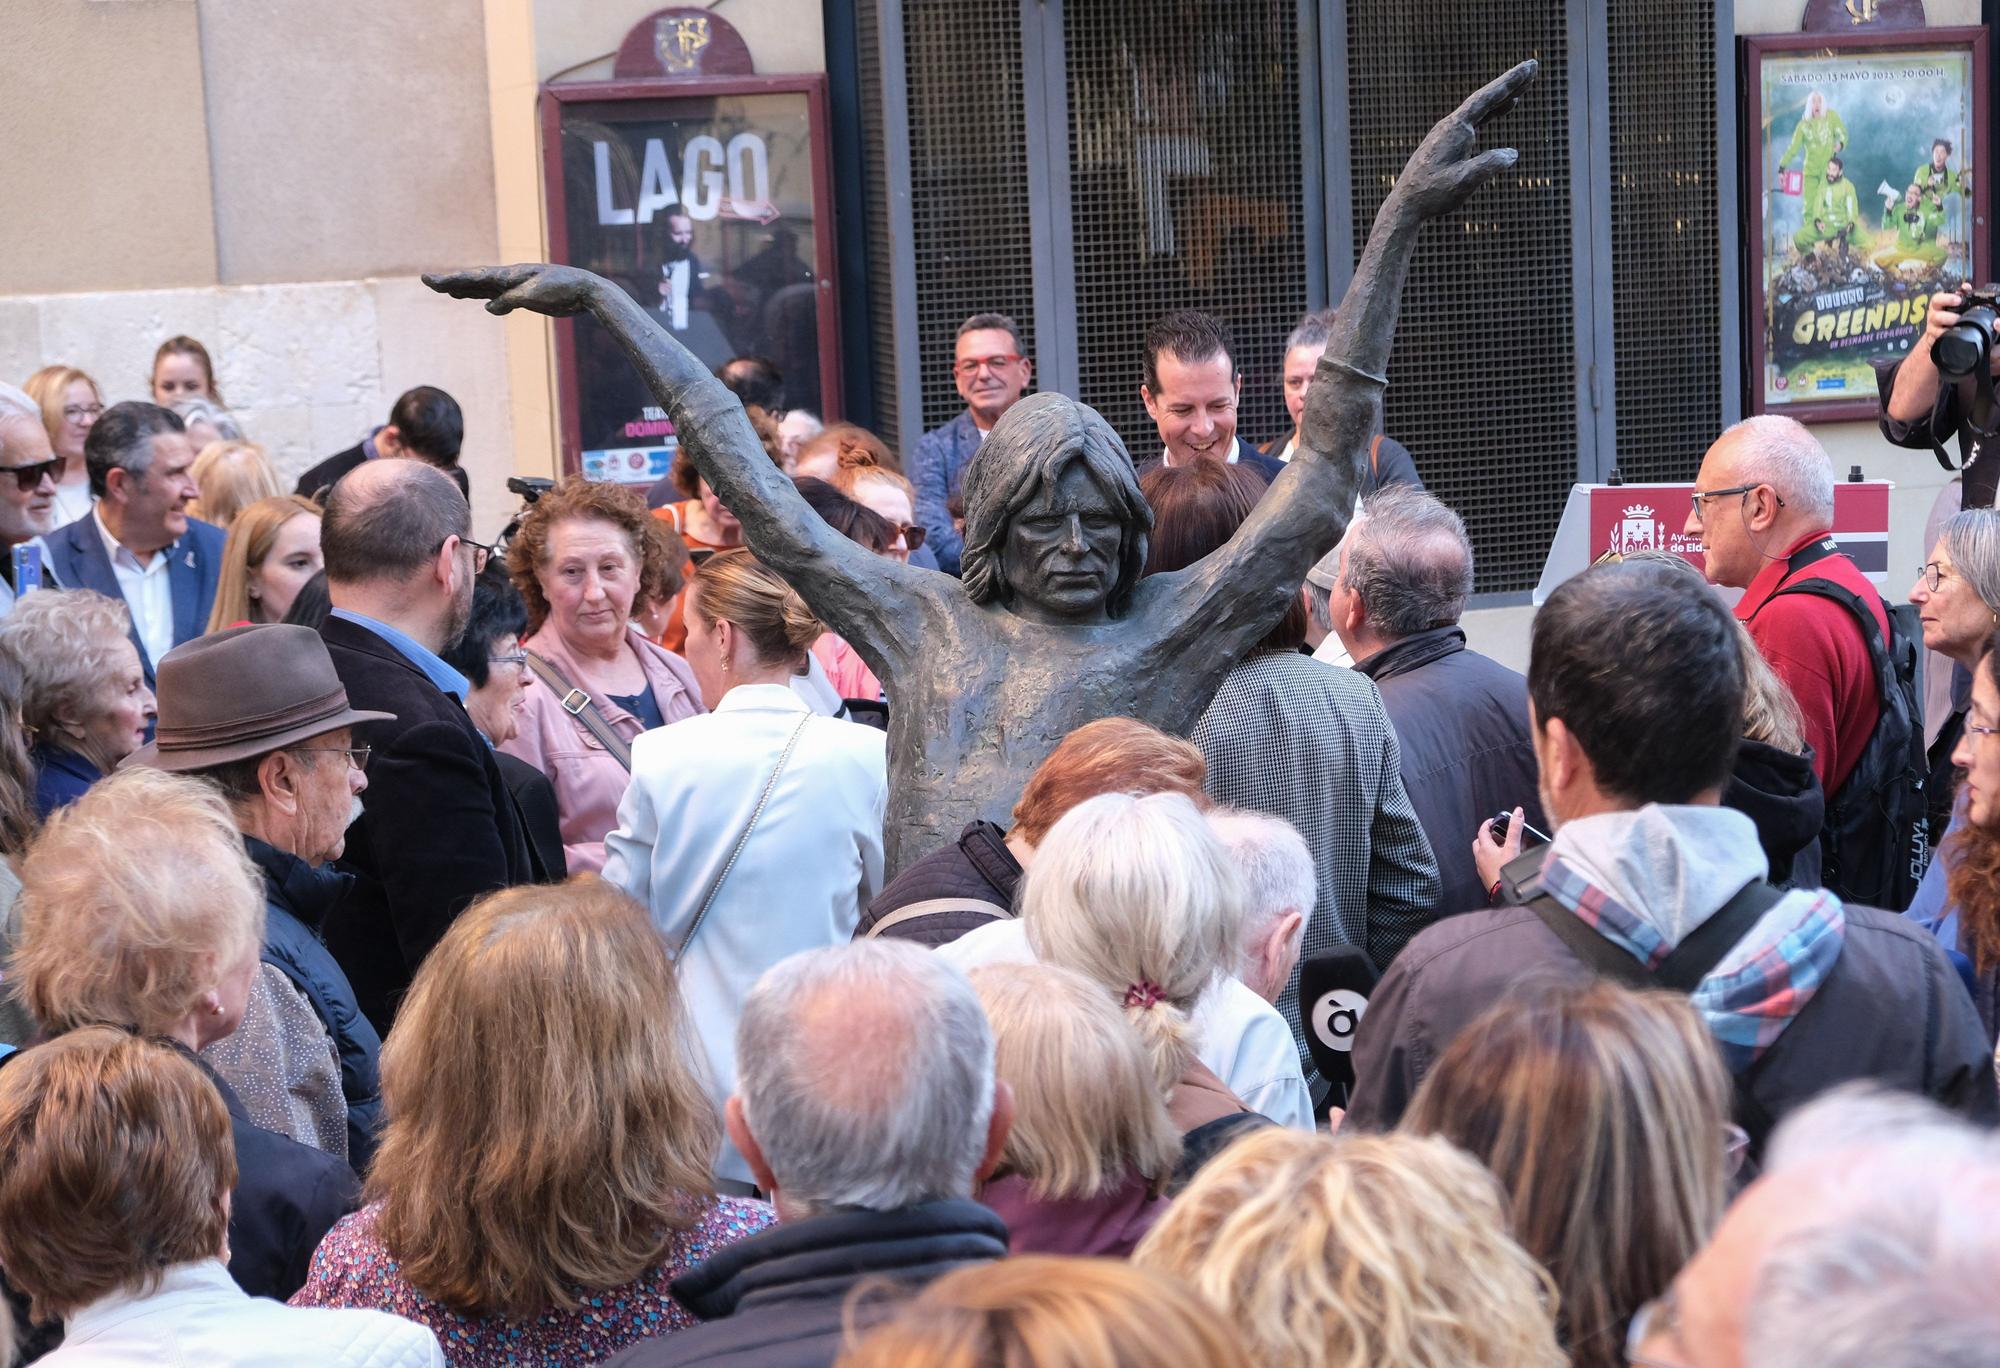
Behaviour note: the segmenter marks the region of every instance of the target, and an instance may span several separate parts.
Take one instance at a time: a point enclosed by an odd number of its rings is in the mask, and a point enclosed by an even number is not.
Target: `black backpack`
[[[1884,606],[1891,631],[1886,644],[1871,611],[1859,594],[1831,580],[1814,577],[1785,585],[1772,595],[1809,594],[1839,602],[1860,626],[1878,686],[1879,720],[1858,762],[1837,793],[1827,795],[1826,822],[1821,834],[1822,884],[1845,901],[1900,913],[1910,905],[1930,859],[1927,783],[1929,765],[1925,749],[1922,702],[1922,638],[1915,605]],[[1839,551],[1834,539],[1826,536],[1796,554],[1787,565],[1791,575]]]

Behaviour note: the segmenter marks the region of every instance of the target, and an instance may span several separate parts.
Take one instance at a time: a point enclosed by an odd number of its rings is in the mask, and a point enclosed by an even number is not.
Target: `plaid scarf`
[[[1804,1009],[1840,957],[1845,935],[1845,915],[1840,901],[1825,889],[1790,891],[1765,914],[1700,983],[1689,998],[1703,1016],[1733,1074],[1748,1068]],[[1552,855],[1541,871],[1541,887],[1603,937],[1641,962],[1650,972],[1676,948],[1655,926],[1561,858]]]

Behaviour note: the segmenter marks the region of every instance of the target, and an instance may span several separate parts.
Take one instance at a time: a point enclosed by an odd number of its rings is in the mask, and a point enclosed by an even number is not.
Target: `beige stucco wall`
[[[202,285],[217,279],[198,16],[195,0],[146,0],[142,3],[105,3],[88,0],[8,0],[0,5],[0,130],[4,130],[5,192],[0,197],[0,293]]]

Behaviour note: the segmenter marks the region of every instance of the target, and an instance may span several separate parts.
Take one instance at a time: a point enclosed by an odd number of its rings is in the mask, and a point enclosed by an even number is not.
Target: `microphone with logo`
[[[1319,1076],[1329,1086],[1320,1113],[1330,1106],[1347,1107],[1355,1078],[1351,1052],[1358,1028],[1379,975],[1366,953],[1358,946],[1336,945],[1311,956],[1301,965],[1299,999],[1309,1055]]]

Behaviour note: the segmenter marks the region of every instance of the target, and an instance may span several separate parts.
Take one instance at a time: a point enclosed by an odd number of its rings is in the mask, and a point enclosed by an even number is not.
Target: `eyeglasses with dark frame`
[[[1710,491],[1692,491],[1690,497],[1693,515],[1697,522],[1704,521],[1703,501],[1735,495],[1746,495],[1765,486],[1765,482],[1757,482]],[[1774,490],[1773,496],[1779,508],[1786,507],[1785,502],[1781,496],[1776,495]]]
[[[1933,593],[1938,591],[1942,579],[1947,576],[1946,570],[1940,563],[1933,561],[1920,566],[1919,576],[1927,591]]]
[[[356,770],[365,772],[372,753],[372,746],[344,747],[309,747],[305,746],[291,747],[293,751],[308,753],[340,754],[346,757],[349,765]]]
[[[67,405],[61,410],[65,420],[74,423],[88,420],[93,421],[104,413],[104,405],[100,403],[91,404]]]
[[[903,538],[908,551],[914,552],[923,546],[929,531],[923,524],[891,522],[891,527],[897,530]]]
[[[529,658],[525,651],[517,651],[512,653],[489,655],[488,660],[489,665],[511,667],[517,669],[525,668]]]
[[[483,571],[495,552],[495,546],[477,542],[460,534],[458,539],[462,546],[470,548],[473,553],[473,572],[476,576]],[[440,551],[444,543],[440,543]]]
[[[8,467],[0,466],[0,475],[11,474],[16,481],[19,493],[31,493],[38,488],[45,477],[60,483],[66,471],[68,458],[63,456],[55,456],[48,460],[25,465]]]

